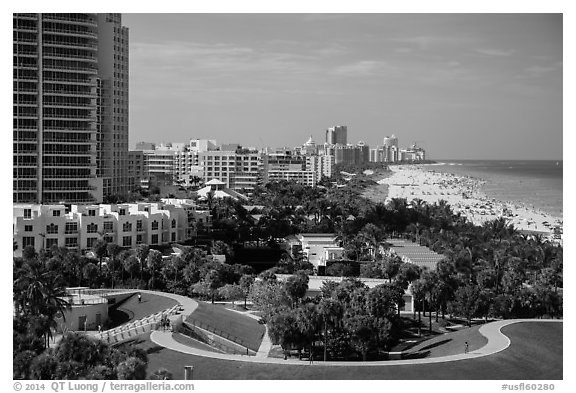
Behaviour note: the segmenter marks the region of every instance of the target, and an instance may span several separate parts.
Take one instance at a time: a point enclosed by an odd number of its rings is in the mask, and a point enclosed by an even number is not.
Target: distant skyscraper
[[[385,147],[389,147],[393,146],[398,147],[398,139],[393,133],[390,137],[386,136],[383,140],[383,144]]]
[[[101,201],[104,195],[127,190],[128,112],[128,42],[127,29],[121,26],[120,14],[43,14],[21,13],[13,15],[13,101],[13,201],[37,203],[84,203]]]
[[[385,162],[395,162],[399,160],[398,153],[399,149],[398,144],[398,139],[393,133],[390,137],[386,136],[383,140],[383,153]]]
[[[347,145],[347,126],[335,126],[326,130],[326,143],[331,144],[340,144]]]
[[[327,155],[334,156],[334,164],[361,164],[369,162],[370,156],[370,147],[363,142],[360,142],[356,145],[344,145],[338,144],[334,146],[330,147],[326,150]]]

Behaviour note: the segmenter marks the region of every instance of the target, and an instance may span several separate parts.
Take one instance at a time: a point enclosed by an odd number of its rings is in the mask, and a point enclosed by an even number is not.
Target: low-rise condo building
[[[15,256],[21,256],[24,247],[31,246],[38,251],[56,246],[82,251],[90,250],[99,239],[125,247],[130,248],[140,244],[146,244],[154,246],[165,245],[175,242],[183,242],[195,236],[199,222],[203,228],[209,228],[211,224],[209,211],[199,211],[191,200],[179,199],[163,199],[162,202],[88,205],[57,205],[13,204],[13,237],[16,245]]]

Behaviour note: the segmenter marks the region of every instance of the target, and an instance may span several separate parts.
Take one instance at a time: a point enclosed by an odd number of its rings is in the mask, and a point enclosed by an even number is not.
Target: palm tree
[[[99,260],[99,271],[101,271],[102,267],[102,262],[103,258],[107,255],[107,245],[108,245],[107,241],[102,239],[99,239],[94,243],[93,248],[94,252],[98,258]]]
[[[146,244],[140,244],[136,249],[136,255],[135,255],[138,260],[140,268],[140,280],[142,280],[142,276],[144,265],[144,261],[147,257],[150,250],[148,245]]]
[[[30,261],[22,266],[18,273],[18,278],[13,282],[14,299],[17,312],[34,317],[39,317],[38,321],[42,321],[40,330],[45,338],[45,346],[51,336],[51,328],[56,328],[57,324],[56,319],[58,314],[64,315],[65,311],[70,308],[70,304],[65,300],[66,294],[65,290],[61,284],[62,280],[61,276],[53,272],[47,270],[44,265],[34,261]]]
[[[107,245],[107,252],[111,260],[113,268],[111,276],[112,276],[112,288],[114,288],[114,279],[117,261],[116,258],[120,253],[122,251],[120,247],[116,244],[114,243],[110,243],[108,244]]]
[[[343,310],[341,304],[333,298],[327,297],[323,297],[320,301],[318,305],[318,311],[323,318],[324,328],[323,340],[324,342],[324,355],[323,360],[326,361],[327,359],[328,330],[328,324],[334,326],[342,318],[342,314]]]
[[[419,337],[421,334],[421,310],[425,311],[424,306],[425,299],[426,295],[426,284],[423,278],[419,278],[412,283],[410,289],[414,298],[415,308],[416,310],[416,305],[419,301],[421,304],[421,308],[418,309],[418,331]]]

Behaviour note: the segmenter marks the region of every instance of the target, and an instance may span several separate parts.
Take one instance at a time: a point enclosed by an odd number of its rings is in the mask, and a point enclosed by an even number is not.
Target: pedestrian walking
[[[142,298],[140,293],[138,293],[138,302],[141,303]]]
[[[469,345],[467,341],[465,343],[465,354],[467,354],[469,350]]]
[[[309,364],[313,364],[313,353],[312,349],[310,349],[309,358]]]
[[[98,331],[101,335],[102,331],[101,325],[98,325]]]

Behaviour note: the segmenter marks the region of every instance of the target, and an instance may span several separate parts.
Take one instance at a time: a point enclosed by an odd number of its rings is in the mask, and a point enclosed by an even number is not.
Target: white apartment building
[[[176,152],[174,156],[174,164],[173,166],[174,180],[186,186],[188,186],[192,184],[194,178],[198,177],[203,179],[203,168],[198,163],[198,154],[196,151],[186,151]]]
[[[370,162],[389,162],[391,163],[400,161],[399,150],[396,146],[378,146],[374,149],[370,149]]]
[[[133,247],[139,244],[160,245],[185,241],[193,237],[197,231],[198,223],[206,228],[211,226],[209,211],[198,211],[191,200],[165,199],[160,202],[152,203],[101,204],[95,205],[60,205],[13,204],[13,237],[17,247],[13,254],[20,257],[25,246],[33,246],[37,251],[55,246],[83,251],[91,248],[99,238],[123,247]]]
[[[222,181],[225,185],[225,187],[241,193],[250,193],[258,183],[260,176],[260,153],[254,152],[238,153],[234,151],[206,151],[198,153],[198,166],[202,168],[202,178],[206,181],[214,179]]]
[[[316,174],[316,179],[319,180],[324,176],[331,177],[333,172],[333,167],[335,164],[335,157],[331,155],[314,155],[306,157],[306,168]]]
[[[269,170],[267,174],[267,182],[281,181],[283,180],[290,181],[294,181],[301,184],[313,187],[316,185],[317,181],[316,172],[305,170],[297,170],[293,171],[289,170]]]
[[[383,145],[379,145],[374,149],[370,149],[370,162],[385,162],[392,163],[397,162],[402,160],[398,143],[398,138],[393,133],[391,136],[387,136],[383,138]]]
[[[399,159],[402,161],[421,161],[425,160],[425,150],[421,148],[416,146],[416,144],[413,144],[413,145],[406,149],[401,149],[399,153]]]
[[[258,184],[281,180],[293,180],[309,186],[315,186],[323,176],[331,177],[335,159],[334,155],[317,155],[318,149],[311,136],[308,141],[300,148],[295,150],[286,148],[263,152],[258,152],[252,148],[246,149],[237,144],[222,145],[218,148],[215,140],[207,140],[193,139],[187,144],[175,144],[159,145],[139,143],[144,155],[144,178],[157,178],[161,176],[170,175],[179,184],[187,186],[198,185],[197,179],[207,182],[215,179],[223,182],[225,187],[243,194],[250,194],[254,188]]]
[[[315,171],[307,167],[307,161],[310,156],[304,156],[296,152],[284,149],[280,149],[274,152],[269,152],[262,155],[262,179],[264,184],[269,182],[285,180],[290,181],[295,181],[302,184],[310,186],[315,186],[317,182],[318,178]]]

